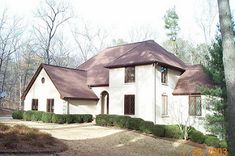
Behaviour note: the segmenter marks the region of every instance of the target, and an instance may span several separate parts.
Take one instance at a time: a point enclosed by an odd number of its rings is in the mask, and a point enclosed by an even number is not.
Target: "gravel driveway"
[[[125,130],[121,129],[96,126],[92,123],[78,124],[66,124],[62,125],[56,124],[50,124],[46,123],[15,120],[8,118],[0,118],[0,122],[3,122],[10,125],[17,124],[24,124],[30,127],[37,128],[41,130],[49,133],[53,136],[60,139],[69,146],[69,150],[62,153],[58,153],[55,155],[80,156],[94,156],[92,155],[101,156],[110,156],[108,155],[117,156],[138,156],[142,155],[146,156],[150,155],[159,156],[167,156],[180,155],[184,151],[191,151],[193,147],[189,145],[182,144],[178,142],[171,141],[158,138],[155,138],[132,131]]]

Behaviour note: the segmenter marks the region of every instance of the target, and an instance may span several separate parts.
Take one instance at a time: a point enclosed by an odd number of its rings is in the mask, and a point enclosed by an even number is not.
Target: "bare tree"
[[[197,3],[195,4],[198,6],[194,8],[198,10],[195,10],[195,19],[198,25],[201,29],[203,31],[204,39],[206,43],[206,44],[210,44],[212,35],[213,35],[212,32],[213,28],[215,25],[214,23],[218,14],[216,2],[216,0],[199,0],[195,2]]]
[[[95,54],[107,45],[107,41],[106,40],[108,36],[105,30],[100,28],[97,28],[93,29],[87,24],[83,24],[83,28],[82,26],[73,28],[72,31],[73,36],[76,46],[79,50],[79,56],[82,62],[87,61],[88,58]]]
[[[222,38],[223,56],[223,60],[225,76],[227,93],[227,107],[226,114],[228,121],[227,133],[228,135],[228,141],[229,155],[234,156],[235,154],[235,134],[234,136],[235,128],[235,77],[235,46],[233,33],[232,28],[232,23],[231,12],[229,2],[229,0],[218,0],[219,16],[221,30]]]
[[[147,40],[153,39],[152,40],[156,39],[157,33],[156,31],[149,26],[142,26],[138,27],[136,26],[132,28],[131,29],[129,32],[129,41],[132,42],[137,42]]]
[[[40,47],[43,51],[43,56],[45,60],[48,64],[50,64],[52,59],[51,54],[51,47],[53,43],[52,43],[59,28],[67,21],[71,18],[71,15],[68,14],[69,10],[69,5],[55,0],[45,0],[45,5],[41,6],[42,7],[37,10],[37,17],[39,17],[43,24],[43,25],[34,26],[34,29],[36,33],[37,40],[39,41],[39,45]]]

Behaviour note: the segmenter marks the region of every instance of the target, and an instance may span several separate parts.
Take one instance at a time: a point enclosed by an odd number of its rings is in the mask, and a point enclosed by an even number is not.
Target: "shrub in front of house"
[[[71,114],[67,114],[69,115],[65,115],[64,114],[65,118],[67,124],[75,123],[75,116]]]
[[[90,114],[81,114],[83,121],[83,122],[88,123],[93,121],[93,116]]]
[[[140,118],[130,118],[129,120],[128,118],[127,124],[127,128],[133,130],[140,130],[140,128],[141,124],[144,120]]]
[[[165,132],[165,137],[171,138],[182,139],[183,137],[182,131],[180,129],[178,125],[166,125],[164,126]]]
[[[53,114],[52,117],[51,122],[52,120],[52,123],[64,124],[66,121],[66,115],[58,114]]]
[[[27,121],[31,121],[32,119],[33,111],[25,111],[23,114],[23,120]]]
[[[127,128],[127,121],[132,117],[126,116],[122,116],[118,115],[114,117],[113,118],[113,126],[121,128]]]
[[[96,124],[100,126],[107,126],[108,125],[108,121],[109,115],[103,114],[99,114],[101,115],[97,115],[96,118]]]
[[[151,132],[154,136],[159,137],[165,137],[165,125],[154,125],[151,130]]]
[[[152,133],[153,127],[154,127],[154,123],[150,121],[142,121],[140,124],[139,130],[142,132],[149,134]]]
[[[53,113],[44,112],[42,113],[42,117],[41,121],[47,123],[51,123],[52,121],[52,119]]]
[[[194,129],[191,131],[190,132],[188,135],[188,137],[191,141],[196,142],[201,144],[204,143],[205,139],[205,135],[199,131],[198,131],[195,129]]]
[[[222,148],[227,148],[227,144],[226,140],[221,140],[219,143],[219,147]]]
[[[76,123],[83,123],[83,119],[81,115],[77,114],[75,115],[73,115],[74,121]]]
[[[45,112],[39,111],[33,111],[33,113],[31,119],[33,121],[41,121],[42,117],[42,114]]]
[[[12,114],[12,118],[15,119],[23,119],[23,115],[24,111],[22,110],[15,110]]]
[[[204,141],[206,145],[216,147],[220,147],[220,140],[215,136],[209,135],[205,135],[205,141]]]

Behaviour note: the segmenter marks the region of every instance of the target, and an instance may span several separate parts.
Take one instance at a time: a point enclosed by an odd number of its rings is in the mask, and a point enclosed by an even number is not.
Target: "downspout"
[[[153,98],[155,99],[153,99],[154,103],[153,101],[154,105],[154,122],[156,125],[156,112],[157,114],[156,109],[156,64],[158,63],[154,63],[154,94]]]
[[[67,101],[67,114],[71,113],[69,111],[69,98]]]

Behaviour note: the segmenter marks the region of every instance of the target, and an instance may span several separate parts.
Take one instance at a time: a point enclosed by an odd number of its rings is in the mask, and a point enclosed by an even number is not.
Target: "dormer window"
[[[161,83],[163,84],[167,84],[167,80],[169,79],[167,79],[168,73],[168,69],[167,68],[162,66],[160,69],[161,75]]]
[[[125,83],[131,83],[135,82],[135,67],[126,67],[125,70]]]

